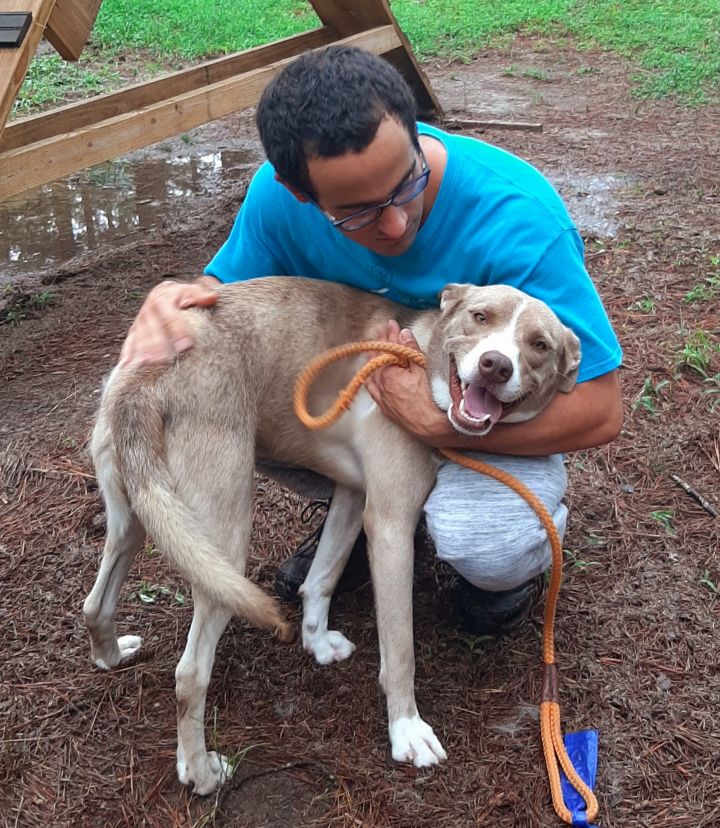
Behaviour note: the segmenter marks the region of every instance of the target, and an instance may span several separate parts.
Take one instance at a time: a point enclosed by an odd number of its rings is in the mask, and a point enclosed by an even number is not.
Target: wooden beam
[[[131,85],[117,91],[54,109],[48,112],[9,123],[0,137],[0,153],[43,140],[136,110],[257,68],[307,50],[327,45],[335,40],[336,34],[326,26],[261,46],[230,55],[142,83]]]
[[[268,65],[153,104],[88,126],[0,154],[0,200],[33,187],[181,133],[191,128],[255,104],[270,79],[292,60],[293,56]],[[338,41],[360,47],[377,54],[383,54],[399,47],[400,43],[394,26],[386,25]]]
[[[0,50],[0,134],[1,134],[34,53],[43,35],[45,26],[54,6],[55,0],[2,0],[2,12],[31,12],[32,20],[29,30],[20,46]]]
[[[332,26],[340,39],[377,26],[393,25],[399,40],[399,47],[385,56],[403,75],[413,90],[418,104],[419,113],[423,117],[434,117],[440,119],[443,114],[442,107],[425,75],[415,57],[408,39],[398,24],[386,0],[310,0],[312,6],[323,24]]]
[[[485,120],[445,117],[442,123],[444,129],[449,130],[471,130],[484,131],[488,129],[493,130],[514,130],[534,132],[543,132],[543,124],[539,122],[506,121],[494,120]]]
[[[102,0],[55,0],[55,4],[49,18],[45,32],[45,37],[65,60],[78,60],[85,46],[93,27]]]

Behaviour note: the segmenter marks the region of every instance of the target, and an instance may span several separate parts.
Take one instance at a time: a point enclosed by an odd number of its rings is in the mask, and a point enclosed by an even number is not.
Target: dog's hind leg
[[[348,658],[356,648],[340,631],[328,630],[328,614],[333,591],[345,567],[353,545],[361,529],[364,493],[338,485],[335,490],[316,553],[306,579],[300,589],[303,600],[303,612],[302,635],[304,650],[315,657],[318,664],[327,664]]]
[[[194,614],[185,650],[176,670],[177,715],[178,729],[177,766],[178,777],[181,783],[191,786],[195,794],[204,795],[214,792],[231,774],[232,770],[226,758],[213,751],[208,752],[205,745],[204,724],[206,695],[214,662],[217,644],[231,616],[229,612],[198,591],[193,591]]]
[[[98,482],[104,498],[106,510],[106,540],[101,563],[93,588],[84,602],[83,613],[91,638],[91,653],[95,664],[102,669],[109,669],[136,653],[141,645],[141,638],[134,635],[116,637],[115,616],[119,591],[126,578],[136,552],[144,540],[145,532],[130,507],[121,484],[112,449],[106,443],[102,446],[102,429],[99,423],[93,438],[93,456]]]
[[[206,534],[240,573],[244,573],[251,530],[254,480],[253,437],[232,432],[228,435],[219,434],[213,441],[203,434],[204,443],[199,448],[197,438],[192,455],[176,453],[174,462],[179,495],[202,520]],[[193,585],[194,614],[185,649],[176,669],[177,722],[178,728],[177,769],[179,781],[192,787],[196,794],[205,795],[215,791],[231,774],[231,768],[226,759],[213,751],[207,752],[204,730],[206,696],[215,658],[216,647],[232,613],[202,590]],[[192,438],[185,434],[184,445],[192,445]]]

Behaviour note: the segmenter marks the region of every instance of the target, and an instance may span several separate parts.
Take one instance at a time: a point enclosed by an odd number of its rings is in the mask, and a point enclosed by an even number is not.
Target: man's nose
[[[379,221],[380,229],[383,235],[389,238],[400,238],[404,233],[407,227],[408,221],[408,216],[404,208],[394,205],[390,205],[384,209]]]

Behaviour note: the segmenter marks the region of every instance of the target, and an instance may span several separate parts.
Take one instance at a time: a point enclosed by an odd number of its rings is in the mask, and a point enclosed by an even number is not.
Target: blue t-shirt
[[[416,308],[438,307],[438,292],[448,283],[510,284],[547,303],[578,336],[583,350],[578,381],[590,380],[617,368],[621,360],[621,349],[596,290],[585,268],[582,241],[559,195],[537,170],[512,154],[474,138],[446,133],[428,125],[418,124],[419,132],[441,140],[447,151],[446,167],[434,205],[409,250],[398,256],[382,256],[363,247],[335,228],[314,204],[299,202],[274,176],[274,168],[265,161],[253,179],[229,237],[204,271],[225,283],[269,275],[298,275],[344,283]]]

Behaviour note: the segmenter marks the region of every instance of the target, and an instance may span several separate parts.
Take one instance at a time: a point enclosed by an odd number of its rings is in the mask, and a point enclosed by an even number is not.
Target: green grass
[[[688,368],[700,375],[704,380],[711,379],[711,372],[714,361],[720,354],[720,342],[715,341],[709,333],[703,330],[695,330],[686,340],[682,348],[676,356],[676,368]]]
[[[7,285],[2,292],[5,302],[3,310],[0,316],[0,324],[16,325],[28,318],[45,310],[57,300],[59,294],[48,290],[35,294],[28,293],[11,285]]]
[[[640,392],[635,399],[632,405],[632,410],[635,411],[641,409],[656,417],[658,413],[657,406],[663,399],[663,391],[669,384],[668,380],[653,381],[652,377],[647,377]]]
[[[120,50],[130,48],[147,49],[162,55],[172,54],[187,58],[238,51],[288,36],[317,26],[318,22],[309,3],[298,0],[254,0],[248,3],[236,0],[104,0],[97,18],[93,40],[103,48]]]
[[[514,32],[522,31],[557,37],[572,36],[584,47],[602,47],[632,58],[638,67],[634,77],[637,96],[660,97],[675,95],[691,105],[718,99],[720,86],[720,50],[716,47],[720,36],[720,11],[717,0],[537,0],[395,0],[390,4],[417,52],[422,56],[434,55],[463,57]]]
[[[688,105],[720,100],[720,14],[716,0],[474,0],[391,0],[391,7],[419,57],[469,59],[484,47],[508,45],[516,32],[536,34],[557,41],[571,37],[581,48],[606,48],[631,59],[635,95],[650,97],[674,96]],[[33,59],[16,114],[27,112],[51,101],[63,100],[72,89],[72,95],[121,85],[118,67],[124,56],[142,55],[149,65],[156,59],[159,72],[175,60],[188,61],[249,48],[316,27],[318,22],[309,4],[300,0],[255,0],[251,3],[234,0],[103,0],[92,36],[91,47],[77,65],[65,64],[53,55]],[[592,64],[584,69],[592,74]]]
[[[574,2],[570,12],[569,29],[587,42],[592,42],[636,59],[640,66],[635,78],[637,94],[652,97],[677,96],[687,103],[696,104],[718,99],[720,83],[720,52],[717,47],[720,30],[720,11],[717,0],[595,0],[587,2]]]
[[[87,57],[78,62],[66,62],[56,54],[37,56],[31,63],[22,88],[22,92],[15,105],[14,115],[22,115],[35,111],[47,104],[65,100],[68,96],[85,97],[106,91],[108,84],[115,86],[120,85],[120,76],[109,67],[104,65],[97,69],[87,68]]]

